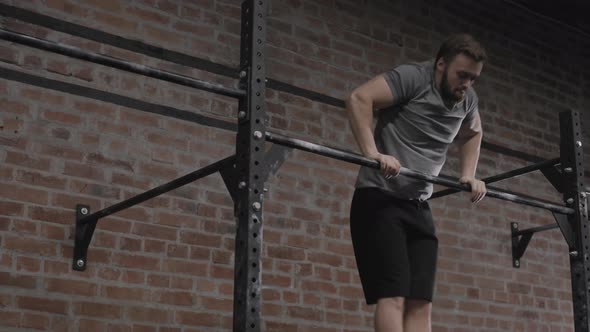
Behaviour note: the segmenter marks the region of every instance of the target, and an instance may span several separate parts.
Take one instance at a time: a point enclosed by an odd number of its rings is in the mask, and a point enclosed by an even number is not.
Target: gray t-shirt
[[[380,153],[391,155],[397,158],[403,167],[424,173],[437,176],[445,161],[448,147],[457,134],[463,122],[467,125],[473,125],[478,111],[478,97],[471,87],[467,90],[464,100],[454,106],[452,110],[446,107],[435,85],[433,61],[402,65],[383,74],[397,103],[389,108],[377,111],[377,121],[374,133],[377,148]],[[401,176],[387,180],[379,170],[361,166],[355,188],[376,187],[389,191],[393,196],[405,199],[415,199],[426,200],[432,195],[433,185],[424,181]]]

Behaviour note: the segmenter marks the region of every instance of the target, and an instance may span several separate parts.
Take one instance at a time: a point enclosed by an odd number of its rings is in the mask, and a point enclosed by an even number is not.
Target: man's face
[[[463,54],[458,54],[450,63],[446,63],[442,58],[437,61],[437,70],[442,71],[442,75],[440,85],[441,94],[444,100],[455,103],[462,101],[466,94],[467,89],[472,86],[476,78],[478,78],[482,70],[483,66],[483,62],[477,62],[470,57]]]

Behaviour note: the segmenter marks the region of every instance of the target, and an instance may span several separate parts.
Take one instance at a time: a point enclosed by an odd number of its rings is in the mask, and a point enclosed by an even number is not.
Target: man
[[[379,162],[380,170],[362,167],[359,173],[351,206],[351,234],[359,273],[367,304],[376,304],[375,317],[375,332],[430,331],[432,300],[435,276],[438,243],[430,209],[426,200],[432,195],[432,184],[398,175],[401,166],[427,174],[438,175],[445,161],[448,145],[456,138],[460,145],[461,171],[460,182],[471,185],[471,201],[477,203],[486,195],[485,183],[475,178],[475,174],[483,132],[477,106],[478,100],[472,85],[480,75],[486,56],[485,51],[472,36],[465,34],[452,36],[443,42],[434,61],[402,65],[365,83],[353,91],[347,99],[347,109],[354,135],[363,155]],[[378,116],[373,135],[373,110]]]

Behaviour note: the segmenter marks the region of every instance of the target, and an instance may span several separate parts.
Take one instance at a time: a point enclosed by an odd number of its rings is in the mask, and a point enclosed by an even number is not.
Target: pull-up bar
[[[379,163],[375,160],[364,157],[360,155],[293,138],[274,133],[266,132],[266,140],[278,144],[318,154],[336,159],[374,168],[380,168]],[[545,209],[562,214],[574,214],[574,209],[549,202],[537,199],[525,197],[521,194],[508,192],[487,185],[487,196],[513,202],[516,203]],[[462,184],[456,179],[442,175],[438,177],[422,173],[402,167],[400,171],[400,175],[422,180],[432,183],[442,185],[462,191],[471,191],[470,185]]]
[[[9,41],[36,48],[79,59],[84,60],[122,70],[174,83],[181,85],[216,93],[227,96],[237,98],[245,96],[246,92],[243,90],[236,89],[213,83],[165,71],[139,64],[88,51],[75,47],[61,44],[10,31],[4,29],[0,29],[0,38]]]

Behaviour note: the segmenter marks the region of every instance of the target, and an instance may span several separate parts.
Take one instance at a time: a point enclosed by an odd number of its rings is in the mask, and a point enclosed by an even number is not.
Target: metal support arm
[[[209,175],[234,164],[235,160],[235,156],[231,156],[217,162],[185,175],[179,178],[118,203],[91,214],[89,206],[81,205],[76,205],[76,219],[75,240],[73,260],[73,269],[79,271],[85,271],[87,260],[87,250],[91,241],[97,223],[99,219],[133,206],[192,182],[196,180]]]

